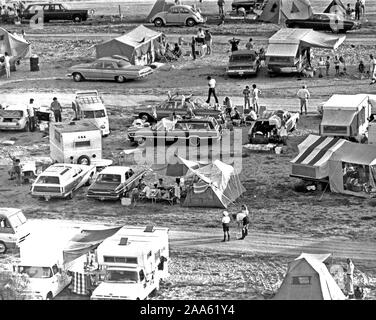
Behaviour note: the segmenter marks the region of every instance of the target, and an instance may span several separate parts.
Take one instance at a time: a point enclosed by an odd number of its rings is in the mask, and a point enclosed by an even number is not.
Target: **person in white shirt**
[[[227,233],[228,241],[230,241],[229,226],[231,220],[227,211],[224,211],[223,213],[222,224],[224,235],[224,239],[221,241],[224,242],[226,241],[226,235]]]
[[[371,81],[370,85],[376,83],[376,59],[371,53],[370,58],[370,76],[372,80]]]
[[[308,90],[306,85],[303,85],[301,89],[298,90],[297,95],[300,101],[300,114],[304,113],[303,112],[303,107],[305,110],[305,114],[307,114],[307,109],[308,99],[310,98],[310,94]]]
[[[204,43],[205,35],[205,34],[201,28],[199,28],[197,33],[196,42],[198,43],[202,43],[202,44]]]
[[[215,88],[216,84],[216,80],[210,76],[207,77],[209,90],[208,91],[208,98],[206,102],[207,104],[208,102],[209,105],[211,96],[212,94],[215,100],[215,103],[218,104],[219,102],[218,98],[216,94]]]
[[[35,119],[34,104],[34,100],[32,97],[29,101],[29,104],[27,110],[28,110],[29,122],[29,128],[31,132],[34,132],[35,130]]]
[[[259,94],[262,92],[257,88],[256,84],[253,84],[252,87],[253,88],[252,93],[252,104],[254,109],[257,115],[259,112],[259,103],[258,105],[259,98]]]
[[[351,259],[349,258],[347,259],[346,274],[346,290],[349,297],[349,298],[353,298],[354,294],[354,284],[353,279],[354,269],[354,265]]]
[[[6,77],[9,78],[10,78],[10,58],[11,58],[8,53],[9,52],[5,52],[4,57],[4,62],[6,73]]]

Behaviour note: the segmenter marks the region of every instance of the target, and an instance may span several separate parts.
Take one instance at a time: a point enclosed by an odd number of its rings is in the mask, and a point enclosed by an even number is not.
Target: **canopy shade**
[[[266,56],[278,56],[291,57],[295,57],[298,50],[299,46],[298,44],[286,44],[282,46],[279,44],[270,44],[267,49],[266,54]]]

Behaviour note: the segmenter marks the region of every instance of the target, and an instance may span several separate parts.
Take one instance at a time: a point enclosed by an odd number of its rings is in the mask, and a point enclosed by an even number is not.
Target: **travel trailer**
[[[69,163],[86,164],[88,165],[95,160],[102,159],[102,134],[100,129],[90,120],[82,120],[82,121],[66,123],[55,123],[51,124],[49,138],[50,136],[50,156],[52,160],[61,163]]]
[[[9,248],[10,249],[17,248],[30,234],[29,225],[26,218],[20,209],[14,208],[0,208],[0,254],[5,254]]]
[[[154,291],[159,289],[160,280],[168,277],[169,243],[168,232],[168,228],[156,228],[152,226],[145,227],[124,227],[118,231],[115,235],[107,239],[97,247],[97,257],[99,266],[106,270],[105,280],[93,291],[91,298],[93,300],[123,299],[126,300],[141,300],[145,299]]]
[[[348,95],[344,95],[334,94],[323,106],[323,115],[319,130],[320,136],[341,137],[353,141],[361,142],[368,137],[368,132],[369,118],[371,114],[371,106],[368,95],[364,94]]]
[[[83,119],[90,119],[101,131],[103,136],[107,136],[110,134],[108,114],[102,98],[99,94],[97,90],[91,91],[80,91],[76,92],[76,97],[72,104],[76,111],[76,120]]]

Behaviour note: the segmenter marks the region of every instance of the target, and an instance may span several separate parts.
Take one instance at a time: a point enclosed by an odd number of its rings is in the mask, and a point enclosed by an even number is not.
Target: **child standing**
[[[243,91],[244,99],[244,109],[246,109],[248,105],[248,109],[249,108],[251,108],[250,101],[250,96],[251,92],[248,85],[247,85]]]
[[[327,59],[325,63],[326,69],[326,76],[329,76],[330,62],[330,58],[331,57],[327,56]]]

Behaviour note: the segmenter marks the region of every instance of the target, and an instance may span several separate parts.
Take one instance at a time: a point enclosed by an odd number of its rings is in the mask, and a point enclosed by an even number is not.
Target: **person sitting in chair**
[[[178,43],[175,43],[173,51],[172,51],[174,55],[178,58],[180,58],[182,56],[182,52],[181,48],[180,48]]]
[[[240,114],[236,107],[234,109],[234,114],[235,115],[231,116],[231,120],[240,120],[241,118]]]

